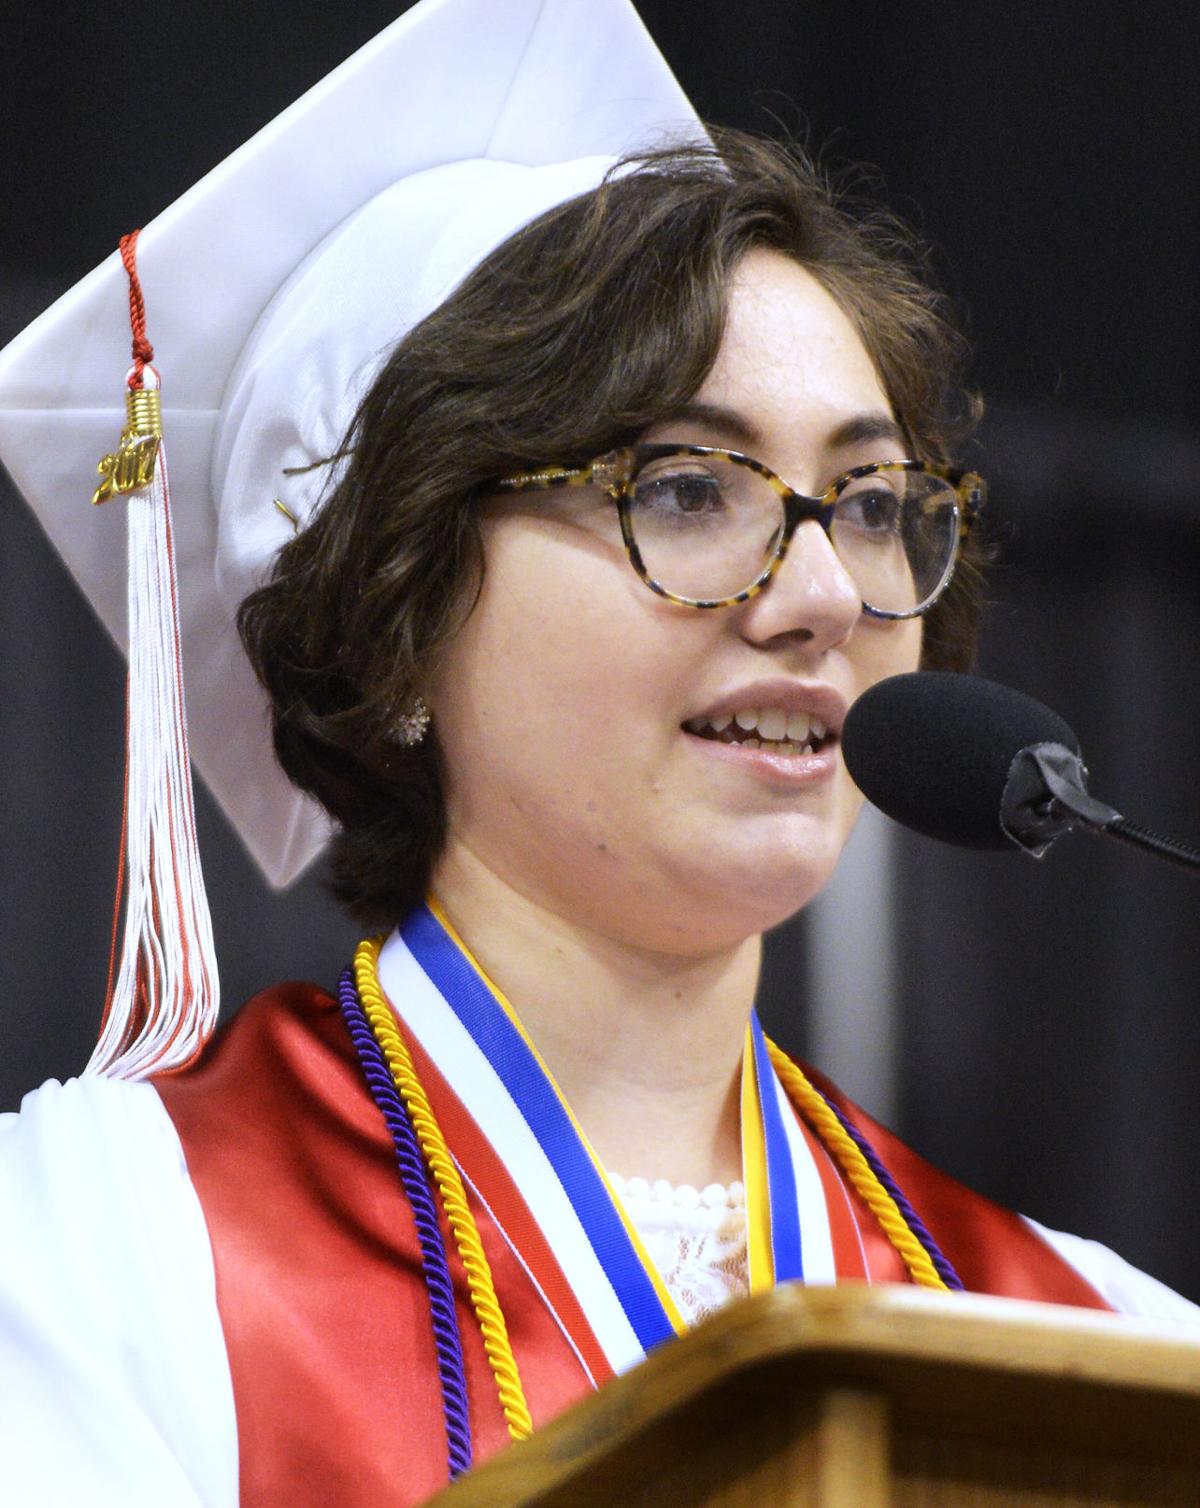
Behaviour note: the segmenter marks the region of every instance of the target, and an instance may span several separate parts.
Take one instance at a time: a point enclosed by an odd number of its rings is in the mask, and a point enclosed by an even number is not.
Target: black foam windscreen
[[[889,678],[872,687],[851,707],[841,738],[849,774],[869,800],[892,818],[930,837],[974,848],[1007,848],[1011,841],[1000,822],[1002,800],[1012,763],[1021,749],[1040,742],[1060,743],[1079,754],[1077,737],[1063,719],[1043,704],[1016,690],[984,679],[953,672],[918,672]]]

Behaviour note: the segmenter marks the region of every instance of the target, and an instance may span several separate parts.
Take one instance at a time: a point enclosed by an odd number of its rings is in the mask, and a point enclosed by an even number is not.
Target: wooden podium
[[[1041,1508],[1200,1505],[1200,1336],[1115,1316],[1003,1299],[850,1285],[827,1288],[788,1288],[734,1305],[435,1497],[436,1508],[690,1508],[695,1505],[737,1505],[741,1508],[953,1508]]]

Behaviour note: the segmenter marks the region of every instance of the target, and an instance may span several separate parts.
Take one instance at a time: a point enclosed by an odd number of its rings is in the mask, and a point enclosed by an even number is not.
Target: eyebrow
[[[826,441],[829,449],[840,449],[881,440],[898,442],[902,447],[906,447],[908,442],[905,432],[891,415],[883,412],[874,412],[855,415],[837,427]]]
[[[693,423],[717,431],[733,439],[738,445],[750,448],[761,447],[765,444],[763,434],[748,417],[736,410],[716,404],[696,400],[683,404],[666,415],[658,424]]]
[[[745,414],[726,406],[693,400],[680,406],[665,417],[662,423],[691,422],[710,428],[730,437],[739,445],[752,449],[766,444],[761,431]],[[883,411],[859,413],[840,423],[825,441],[826,449],[837,450],[881,440],[898,443],[904,449],[909,443],[903,429],[891,415]]]

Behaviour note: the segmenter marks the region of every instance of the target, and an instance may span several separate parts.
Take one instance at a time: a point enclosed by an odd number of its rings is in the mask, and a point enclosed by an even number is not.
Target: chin
[[[688,898],[687,915],[692,928],[714,943],[734,943],[772,929],[803,909],[832,878],[843,844],[841,840],[826,845],[777,843],[765,851],[757,845],[752,853],[729,854],[716,869],[707,869],[702,878],[693,871],[680,885],[680,892]]]

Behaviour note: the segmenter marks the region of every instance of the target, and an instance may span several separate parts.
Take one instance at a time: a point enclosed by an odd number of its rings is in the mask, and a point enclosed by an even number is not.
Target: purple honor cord
[[[944,1255],[911,1204],[895,1182],[867,1139],[826,1095],[820,1095],[859,1149],[875,1177],[895,1202],[903,1219],[926,1252],[948,1289],[965,1292],[965,1286],[953,1266]]]
[[[385,1058],[367,1020],[354,983],[353,971],[347,968],[339,982],[339,1003],[369,1088],[391,1134],[404,1189],[412,1210],[421,1252],[422,1273],[428,1293],[444,1412],[450,1476],[453,1480],[472,1467],[472,1446],[465,1369],[449,1264],[434,1199],[416,1135]]]

